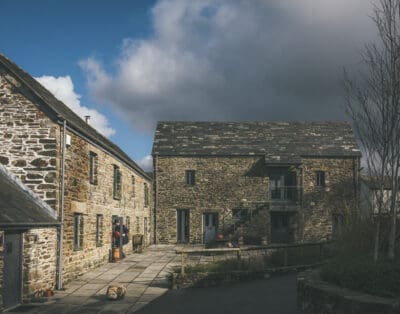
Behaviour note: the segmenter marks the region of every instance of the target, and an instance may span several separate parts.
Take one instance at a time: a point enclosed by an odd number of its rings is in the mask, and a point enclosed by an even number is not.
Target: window
[[[83,240],[84,230],[83,215],[80,213],[75,213],[74,216],[74,250],[79,250],[83,248]]]
[[[135,222],[135,229],[137,234],[141,233],[140,232],[140,218],[137,216],[136,215]]]
[[[98,159],[97,154],[93,153],[95,152],[90,152],[90,184],[95,185],[97,185],[97,181],[98,165]]]
[[[144,226],[143,233],[146,238],[147,235],[148,225],[148,221],[147,217],[144,217],[144,222],[143,220]],[[146,239],[143,240],[146,241]]]
[[[128,230],[129,233],[130,230],[130,217],[128,216],[126,216],[125,222],[125,226]]]
[[[246,208],[235,208],[237,209],[232,209],[232,218],[235,220],[245,220],[247,218],[248,214],[248,209]]]
[[[136,196],[135,195],[135,176],[132,175],[132,197]]]
[[[186,183],[187,185],[194,186],[195,184],[195,171],[193,170],[186,170]]]
[[[144,183],[144,205],[146,208],[149,204],[149,194],[148,187],[147,183]]]
[[[323,171],[316,171],[316,186],[323,187],[325,186],[325,172]]]
[[[96,246],[98,246],[99,247],[103,245],[103,215],[99,214],[97,215],[96,216]]]
[[[122,186],[121,181],[122,183],[122,174],[119,167],[115,165],[114,164],[113,181],[113,198],[118,200],[121,199]]]

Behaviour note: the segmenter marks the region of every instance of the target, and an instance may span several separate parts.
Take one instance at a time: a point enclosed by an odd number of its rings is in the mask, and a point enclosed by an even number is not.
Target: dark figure
[[[129,229],[124,225],[122,226],[123,232],[122,237],[123,237],[122,239],[123,245],[127,244],[129,241]]]

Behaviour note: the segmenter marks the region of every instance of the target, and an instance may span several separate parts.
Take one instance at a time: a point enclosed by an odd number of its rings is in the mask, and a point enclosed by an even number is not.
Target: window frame
[[[89,181],[91,185],[97,185],[98,183],[98,155],[95,153],[91,151],[90,150],[89,157]]]
[[[148,207],[149,205],[149,188],[147,183],[144,183],[144,207]]]
[[[96,217],[96,246],[99,247],[103,246],[103,223],[104,219],[102,214],[97,214]]]
[[[196,184],[196,171],[194,170],[185,170],[185,177],[186,185],[189,186],[195,186]]]
[[[84,221],[83,214],[81,213],[74,213],[73,218],[73,241],[74,251],[78,251],[83,249],[83,245],[84,227]]]
[[[132,192],[132,197],[135,197],[136,191],[136,179],[134,175],[131,176]]]
[[[325,187],[326,185],[326,175],[325,171],[315,171],[315,183],[317,187]]]
[[[113,165],[113,196],[114,200],[121,200],[122,194],[122,173],[119,166],[115,165]]]

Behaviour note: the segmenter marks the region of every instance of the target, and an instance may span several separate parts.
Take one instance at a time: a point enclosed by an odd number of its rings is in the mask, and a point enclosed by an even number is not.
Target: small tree
[[[400,0],[381,0],[374,6],[372,19],[377,26],[380,44],[373,43],[366,45],[362,55],[366,70],[362,74],[362,79],[358,82],[351,80],[345,70],[344,78],[346,95],[346,111],[353,121],[353,125],[360,141],[363,151],[368,173],[373,184],[379,188],[376,197],[376,204],[378,211],[376,218],[376,230],[374,244],[374,260],[378,260],[379,254],[382,212],[386,208],[390,208],[390,230],[388,242],[388,257],[393,260],[395,256],[396,228],[397,215],[396,210],[400,161],[400,39]],[[387,204],[384,195],[385,184],[388,180],[391,188]]]

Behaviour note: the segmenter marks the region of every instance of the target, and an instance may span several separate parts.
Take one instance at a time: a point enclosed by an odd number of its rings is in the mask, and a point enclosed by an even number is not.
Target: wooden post
[[[185,274],[185,254],[182,250],[181,255],[181,275],[184,276]]]
[[[241,252],[239,249],[237,252],[237,260],[240,261],[241,257]]]

